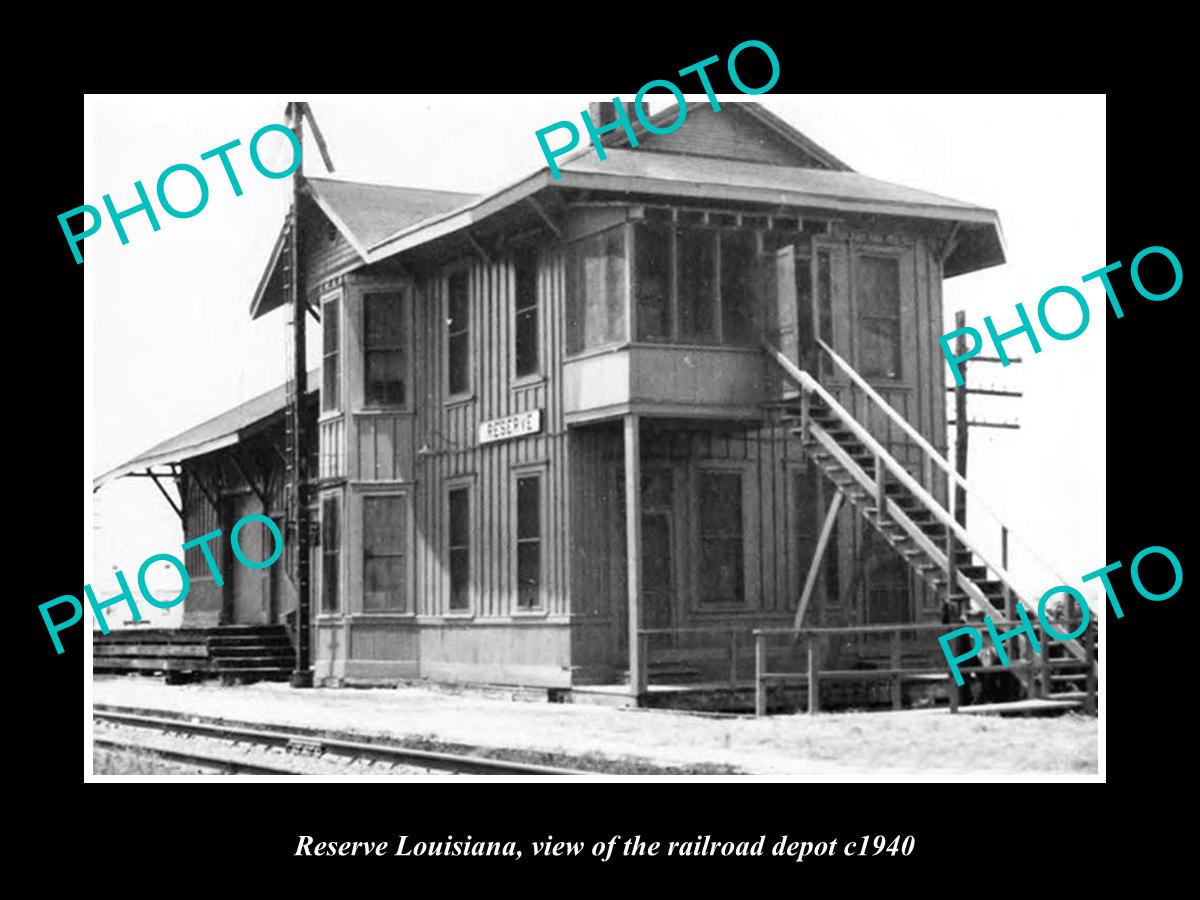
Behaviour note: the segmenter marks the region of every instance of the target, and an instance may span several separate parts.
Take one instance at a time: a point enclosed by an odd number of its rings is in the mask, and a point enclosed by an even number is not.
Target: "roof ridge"
[[[470,196],[477,197],[482,195],[476,192],[468,191],[456,191],[438,188],[428,188],[374,181],[364,181],[322,176],[305,176],[305,180],[311,182],[323,182],[342,185],[352,185],[373,188],[391,188],[401,190],[419,191],[425,193],[436,193],[460,196]]]

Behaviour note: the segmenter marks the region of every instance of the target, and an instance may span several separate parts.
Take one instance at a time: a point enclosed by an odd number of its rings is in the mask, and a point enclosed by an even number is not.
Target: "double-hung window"
[[[364,330],[364,400],[367,405],[405,405],[407,398],[407,360],[403,297],[399,292],[365,294],[363,300]]]

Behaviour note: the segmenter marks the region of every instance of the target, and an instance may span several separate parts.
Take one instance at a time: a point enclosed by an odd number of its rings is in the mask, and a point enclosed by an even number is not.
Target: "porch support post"
[[[640,635],[643,621],[641,595],[642,570],[641,545],[641,500],[639,415],[631,413],[624,416],[624,456],[627,562],[629,677],[630,692],[636,698],[645,692],[647,676]]]

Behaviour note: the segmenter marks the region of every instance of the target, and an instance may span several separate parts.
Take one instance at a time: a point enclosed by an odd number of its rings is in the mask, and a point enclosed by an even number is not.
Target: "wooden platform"
[[[638,699],[631,695],[627,684],[583,685],[551,691],[551,700],[556,702],[708,712],[754,714],[755,692],[753,683],[710,682],[687,684],[652,684]],[[891,709],[890,685],[885,683],[831,683],[821,685],[822,711]],[[917,676],[904,681],[904,702],[907,709],[931,708],[948,705],[946,678],[933,679]],[[770,686],[768,693],[768,711],[781,713],[801,711],[807,709],[807,686],[801,683],[777,683]]]
[[[98,674],[129,673],[164,675],[169,681],[215,678],[243,682],[267,680],[288,680],[296,658],[287,632],[282,625],[230,625],[207,628],[129,628],[111,632],[107,635],[93,633],[93,673]]]
[[[958,713],[962,715],[1027,716],[1037,716],[1060,715],[1083,708],[1084,702],[1082,698],[1067,697],[1066,699],[1028,699],[1010,702],[981,704],[960,707]]]

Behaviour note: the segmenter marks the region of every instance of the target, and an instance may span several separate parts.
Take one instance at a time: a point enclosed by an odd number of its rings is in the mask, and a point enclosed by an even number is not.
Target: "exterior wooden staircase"
[[[1038,624],[1037,600],[1018,592],[1009,573],[986,558],[974,540],[934,496],[934,467],[945,472],[947,497],[955,485],[969,487],[940,454],[854,370],[827,345],[817,341],[852,384],[864,392],[924,455],[919,477],[910,472],[829,391],[770,344],[764,346],[787,379],[800,388],[800,396],[777,405],[781,420],[803,444],[806,454],[861,515],[925,583],[945,597],[947,634],[960,622],[976,626],[982,634],[982,651],[963,666],[964,678],[970,667],[1000,663],[982,619],[990,616],[1001,634],[1020,625],[1015,607],[1020,604],[1036,628]],[[1045,665],[1005,671],[980,679],[986,699],[1016,699],[1013,695],[1063,700],[1081,696],[1087,674],[1088,650],[1080,641],[1049,639],[1038,629]],[[1029,659],[1032,649],[1025,634],[1003,643],[1010,659]],[[939,645],[931,638],[931,651],[943,659]]]

